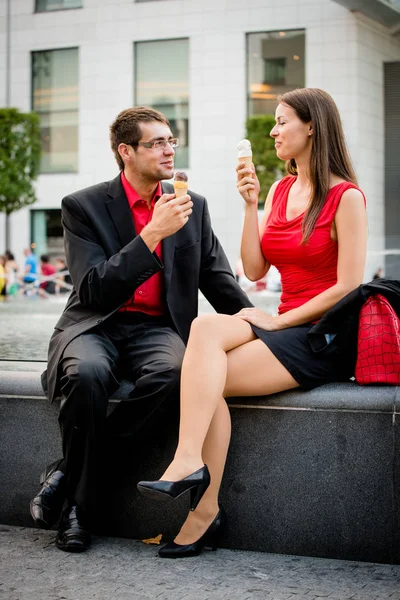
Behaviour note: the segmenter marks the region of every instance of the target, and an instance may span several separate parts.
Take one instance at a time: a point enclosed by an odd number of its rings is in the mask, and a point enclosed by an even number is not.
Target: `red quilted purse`
[[[400,319],[388,301],[380,293],[369,297],[362,307],[359,317],[358,345],[355,378],[359,384],[374,384],[378,383],[400,385]]]

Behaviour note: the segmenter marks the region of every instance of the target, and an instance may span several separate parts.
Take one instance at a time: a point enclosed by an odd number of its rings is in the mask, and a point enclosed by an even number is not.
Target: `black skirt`
[[[354,374],[355,362],[353,358],[354,354],[347,351],[336,337],[328,343],[325,348],[316,352],[312,350],[307,335],[312,325],[306,324],[277,331],[266,331],[252,324],[252,328],[257,337],[262,340],[281,363],[303,389],[309,390],[329,382],[349,380]]]

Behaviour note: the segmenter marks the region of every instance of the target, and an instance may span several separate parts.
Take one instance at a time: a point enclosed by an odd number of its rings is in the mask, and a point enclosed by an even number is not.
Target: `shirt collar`
[[[131,185],[122,171],[121,174],[121,181],[128,200],[129,206],[132,209],[135,204],[140,200],[143,200],[133,187]],[[154,204],[162,194],[161,182],[159,182],[151,202],[151,205],[155,205]]]

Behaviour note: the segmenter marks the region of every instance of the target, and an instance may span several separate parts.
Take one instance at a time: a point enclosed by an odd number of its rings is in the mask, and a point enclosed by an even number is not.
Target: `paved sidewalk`
[[[206,551],[199,557],[182,560],[159,559],[156,546],[149,546],[137,541],[112,538],[94,538],[92,548],[84,554],[76,555],[61,552],[54,545],[55,532],[0,525],[0,600],[243,600],[400,600],[400,566],[381,565],[377,564],[225,550]]]

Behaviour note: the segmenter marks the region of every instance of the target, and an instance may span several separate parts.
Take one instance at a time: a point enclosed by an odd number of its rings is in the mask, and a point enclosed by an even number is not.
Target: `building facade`
[[[180,142],[175,165],[187,171],[191,188],[207,197],[215,230],[225,248],[233,266],[238,256],[243,212],[242,200],[237,192],[235,172],[238,141],[244,137],[246,116],[274,112],[277,94],[298,87],[319,87],[329,92],[338,104],[359,182],[367,196],[369,223],[369,254],[365,278],[369,279],[376,268],[385,266],[385,249],[400,246],[400,217],[396,216],[400,190],[400,0],[246,0],[63,0],[0,0],[0,82],[0,106],[14,106],[24,111],[35,110],[40,114],[42,138],[42,165],[37,187],[37,203],[11,215],[11,247],[18,257],[29,243],[36,243],[36,253],[62,254],[60,205],[63,195],[115,176],[119,172],[109,146],[108,127],[121,109],[140,104],[152,105],[166,113]],[[4,250],[4,215],[0,215],[0,253]],[[396,270],[397,261],[386,265],[392,276],[400,277]]]

